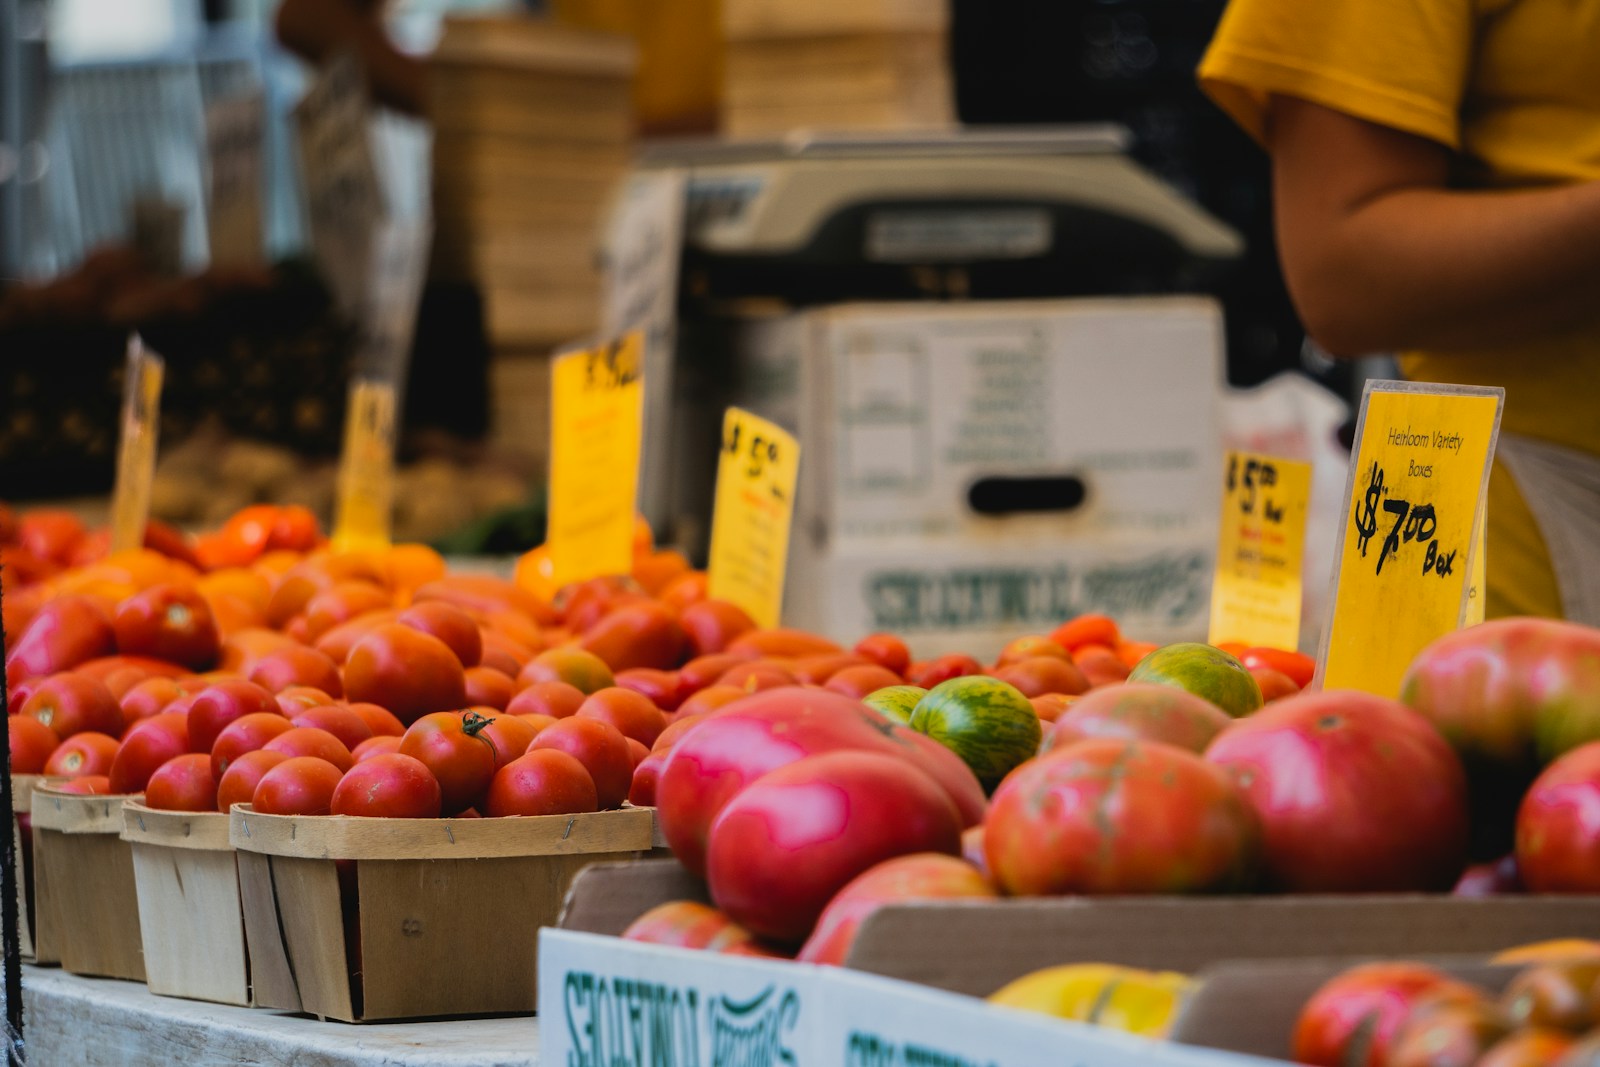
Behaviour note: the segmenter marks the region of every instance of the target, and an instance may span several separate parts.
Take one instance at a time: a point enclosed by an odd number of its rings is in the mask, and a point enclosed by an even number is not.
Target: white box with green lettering
[[[1052,1063],[1089,1067],[1270,1067],[1279,1061],[1163,1043],[1082,1024],[991,1006],[979,999],[831,967],[744,958],[646,944],[593,934],[547,928],[541,932],[539,955],[539,1063],[567,1067],[613,1067],[618,1064],[649,1064],[673,1067],[1016,1067]]]
[[[1216,537],[1224,354],[1222,311],[1207,297],[1167,296],[998,302],[841,305],[747,323],[738,339],[737,401],[796,432],[804,447],[784,621],[849,642],[875,629],[898,632],[923,656],[951,650],[988,656],[1009,639],[1090,610],[1113,615],[1131,638],[1159,641],[1204,638]]]

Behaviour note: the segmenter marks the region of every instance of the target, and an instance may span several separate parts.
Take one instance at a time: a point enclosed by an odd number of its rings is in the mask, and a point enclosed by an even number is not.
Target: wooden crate
[[[122,839],[131,845],[146,975],[151,992],[161,995],[247,1006],[252,1003],[237,861],[229,838],[230,816],[216,812],[179,812],[151,809],[135,799],[123,803]]]
[[[407,820],[259,815],[238,804],[231,818],[231,841],[237,850],[245,927],[256,1006],[298,1011],[349,1022],[478,1014],[532,1014],[537,1008],[537,940],[539,927],[555,924],[569,883],[589,863],[647,852],[653,841],[653,811],[636,809],[532,818]]]
[[[42,878],[34,856],[31,811],[33,789],[44,779],[42,775],[14,774],[12,778],[14,861],[17,865],[15,881],[16,886],[20,951],[22,960],[39,965],[52,965],[59,962],[51,930],[42,930],[38,921],[37,904],[42,892]]]
[[[32,790],[33,858],[37,871],[35,903],[40,942],[54,945],[62,968],[74,974],[145,981],[145,975],[131,846],[121,838],[123,796],[99,796],[59,793],[43,782]]]

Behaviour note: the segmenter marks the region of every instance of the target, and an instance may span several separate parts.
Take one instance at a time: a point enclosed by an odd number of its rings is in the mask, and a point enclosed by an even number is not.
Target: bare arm
[[[1330,351],[1343,356],[1412,348],[1474,349],[1600,320],[1600,182],[1522,191],[1459,191],[1448,188],[1450,151],[1439,144],[1294,98],[1274,97],[1267,132],[1273,165],[1278,240],[1289,288],[1308,332]]]

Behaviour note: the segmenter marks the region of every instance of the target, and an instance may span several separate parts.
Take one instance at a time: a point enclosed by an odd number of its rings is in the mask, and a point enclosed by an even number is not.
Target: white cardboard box
[[[786,622],[848,641],[882,628],[905,635],[919,655],[958,650],[986,656],[1008,639],[1089,610],[1113,614],[1131,637],[1160,641],[1204,637],[1215,544],[1224,350],[1221,309],[1206,297],[1175,296],[1000,302],[843,305],[750,323],[740,341],[738,401],[795,431],[805,448],[790,561]],[[1033,479],[1051,479],[1061,507],[1047,511],[991,511],[997,498]]]
[[[991,1006],[980,1000],[831,967],[750,959],[643,944],[592,934],[545,929],[540,941],[540,1063],[584,1067],[644,1063],[699,1067],[723,1064],[786,1064],[792,1067],[908,1067],[919,1064],[1019,1067],[1045,1063],[1070,1063],[1080,1067],[1261,1067],[1280,1062],[1157,1042],[1089,1026]]]

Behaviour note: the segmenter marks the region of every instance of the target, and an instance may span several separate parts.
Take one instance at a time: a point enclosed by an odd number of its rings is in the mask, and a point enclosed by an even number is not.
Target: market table
[[[141,983],[73,976],[55,968],[23,967],[26,1041],[29,1061],[40,1065],[71,1064],[81,1067],[202,1067],[245,1064],[292,1064],[303,1067],[534,1067],[538,1060],[539,1021],[529,1017],[351,1025],[295,1015],[155,996]]]

